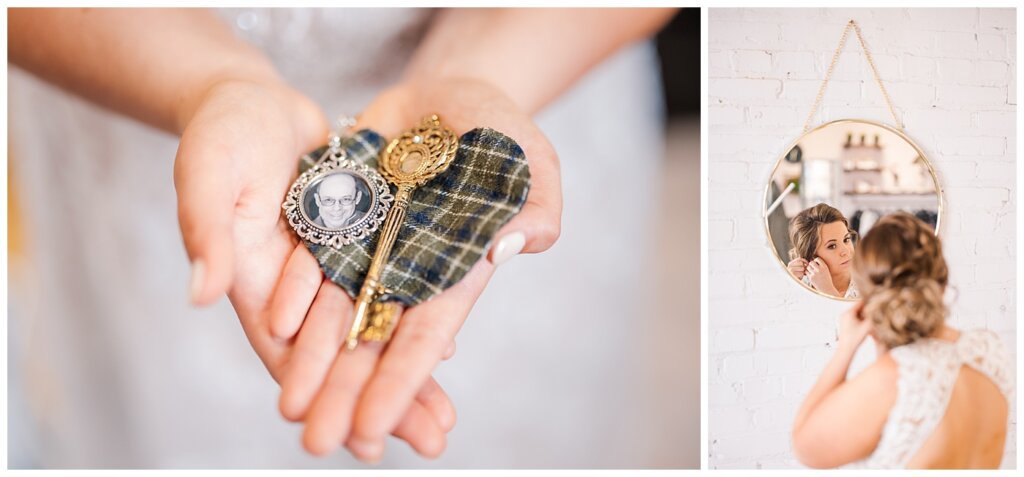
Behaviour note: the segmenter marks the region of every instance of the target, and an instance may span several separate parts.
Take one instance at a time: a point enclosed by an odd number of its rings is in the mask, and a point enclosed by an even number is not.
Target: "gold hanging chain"
[[[872,71],[875,80],[879,87],[893,117],[896,127],[902,131],[904,125],[897,115],[891,100],[878,72],[870,52],[864,40],[859,26],[854,20],[850,20],[844,29],[838,46],[833,56],[812,108],[805,122],[803,130],[805,133],[810,130],[812,120],[822,101],[827,85],[845,45],[851,27],[853,28],[864,52],[867,61]]]

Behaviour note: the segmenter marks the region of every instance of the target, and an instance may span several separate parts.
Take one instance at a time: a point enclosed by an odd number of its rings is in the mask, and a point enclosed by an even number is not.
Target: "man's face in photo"
[[[346,174],[334,174],[323,179],[318,190],[314,195],[315,200],[325,227],[332,229],[344,227],[347,220],[354,214],[356,205],[361,197],[361,193],[357,190],[354,178]]]

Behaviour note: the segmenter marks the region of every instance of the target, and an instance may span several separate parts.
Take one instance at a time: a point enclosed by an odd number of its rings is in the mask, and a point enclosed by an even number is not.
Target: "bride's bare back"
[[[942,420],[908,464],[907,468],[934,468],[941,469],[964,468],[999,468],[1003,454],[1008,422],[1008,403],[997,385],[988,377],[969,366],[963,365],[960,370],[946,412]]]

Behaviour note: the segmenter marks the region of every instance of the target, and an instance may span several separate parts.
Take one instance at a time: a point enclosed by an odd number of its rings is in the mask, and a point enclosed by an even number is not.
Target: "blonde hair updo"
[[[861,240],[853,262],[853,276],[856,281],[864,303],[861,313],[864,318],[872,320],[874,337],[890,349],[932,335],[944,322],[947,312],[943,297],[948,280],[948,269],[942,253],[940,240],[929,226],[909,213],[898,212],[881,218]]]

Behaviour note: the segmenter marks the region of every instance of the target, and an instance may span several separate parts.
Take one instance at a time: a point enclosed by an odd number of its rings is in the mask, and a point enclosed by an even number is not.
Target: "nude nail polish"
[[[192,263],[191,277],[189,286],[190,294],[190,299],[193,305],[197,305],[200,293],[201,293],[205,274],[205,263],[202,259],[198,259]]]
[[[521,232],[514,232],[504,236],[495,244],[491,254],[491,260],[493,264],[497,266],[506,262],[511,258],[521,252],[525,245],[525,235]]]
[[[381,460],[383,448],[379,441],[353,440],[348,443],[355,454],[363,461],[372,464],[377,463]]]

